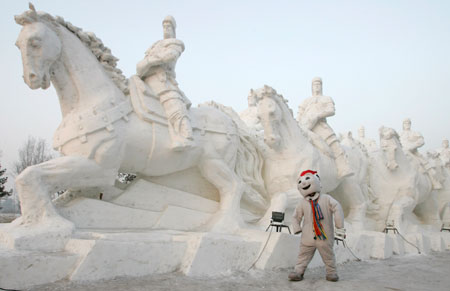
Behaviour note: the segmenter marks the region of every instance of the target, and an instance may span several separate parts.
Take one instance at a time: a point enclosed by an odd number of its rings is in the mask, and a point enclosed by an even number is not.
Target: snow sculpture
[[[360,126],[360,127],[358,130],[358,140],[365,148],[368,152],[371,152],[377,150],[377,148],[378,148],[376,143],[375,140],[367,138],[366,138],[365,134],[365,130],[364,126]]]
[[[175,66],[178,58],[184,50],[184,43],[176,38],[176,24],[175,19],[171,16],[167,16],[163,21],[164,39],[156,42],[146,51],[145,58],[137,64],[137,75],[144,80],[147,85],[153,89],[154,93],[159,99],[163,107],[168,120],[169,132],[171,136],[173,149],[179,151],[192,146],[193,137],[192,128],[188,112],[191,102],[179,88],[175,78]]]
[[[442,188],[436,190],[436,199],[438,204],[439,210],[439,216],[443,223],[449,225],[450,223],[450,156],[449,141],[445,138],[442,143],[442,148],[438,149],[439,150],[429,152],[428,157],[435,169],[439,178],[440,185],[442,183]]]
[[[408,158],[406,153],[404,153],[401,147],[398,135],[394,129],[381,126],[380,131],[380,143],[381,149],[371,154],[369,174],[370,178],[370,185],[376,198],[375,202],[379,207],[378,211],[368,216],[375,220],[376,224],[376,230],[380,231],[383,230],[387,222],[393,222],[398,229],[404,232],[408,227],[413,225],[417,227],[422,223],[433,224],[437,222],[437,213],[436,202],[432,195],[432,186],[431,181],[428,175],[419,170],[416,160]]]
[[[58,190],[67,189],[66,196],[79,192],[83,194],[91,192],[95,193],[112,191],[117,172],[131,172],[143,177],[158,177],[185,170],[202,181],[208,181],[217,189],[219,206],[208,222],[205,229],[219,232],[232,233],[242,226],[240,203],[243,193],[257,193],[236,174],[235,169],[254,171],[251,162],[237,158],[238,152],[245,152],[245,147],[255,147],[250,143],[241,143],[237,126],[228,115],[212,107],[202,107],[190,110],[186,113],[193,124],[193,139],[197,145],[182,152],[171,151],[171,140],[166,115],[155,92],[161,93],[159,88],[153,88],[153,82],[144,83],[138,76],[131,77],[128,88],[125,79],[115,67],[117,60],[94,34],[85,32],[60,18],[41,12],[37,13],[31,4],[30,10],[14,18],[23,27],[16,43],[22,54],[24,80],[31,89],[46,89],[53,83],[60,101],[63,119],[54,137],[54,146],[63,156],[28,168],[16,179],[23,215],[11,224],[8,230],[0,234],[1,239],[13,248],[58,250],[63,248],[74,229],[74,224],[61,216],[48,196]],[[248,204],[259,205],[265,210],[264,197],[255,197],[259,202],[251,199]],[[254,177],[252,172],[246,177]],[[215,197],[206,197],[214,201]]]
[[[239,114],[240,118],[244,121],[247,126],[252,129],[258,134],[263,130],[262,126],[258,119],[257,114],[257,99],[258,97],[253,89],[251,89],[248,95],[248,108],[243,111]]]
[[[335,107],[332,98],[327,96],[323,96],[322,89],[322,78],[317,77],[312,80],[312,96],[304,100],[298,108],[298,118],[299,123],[302,128],[313,132],[323,139],[333,152],[338,170],[338,175],[340,178],[352,175],[354,173],[349,166],[344,152],[333,130],[326,121],[326,118],[335,115]]]
[[[442,143],[442,148],[440,149],[439,150],[440,157],[444,166],[450,169],[450,154],[449,141],[446,139],[444,139]]]
[[[438,151],[430,150],[427,154],[428,161],[432,168],[435,170],[437,179],[443,188],[434,190],[436,194],[436,199],[439,211],[439,217],[443,223],[450,223],[450,172],[448,168],[444,166],[441,159],[441,155]],[[439,149],[442,154],[442,149]]]
[[[328,146],[322,140],[322,146],[327,154],[316,148],[311,140],[299,126],[287,104],[287,101],[272,88],[266,85],[262,88],[255,90],[257,105],[257,114],[264,131],[264,141],[266,146],[263,152],[264,160],[263,176],[268,194],[271,198],[271,204],[264,218],[268,222],[272,211],[278,211],[285,212],[287,206],[296,205],[299,198],[297,187],[297,178],[296,173],[305,168],[317,169],[322,179],[322,185],[325,192],[330,192],[345,199],[343,206],[346,211],[347,217],[359,220],[364,220],[367,202],[359,184],[358,177],[350,177],[346,179],[338,178],[335,161]],[[355,157],[355,170],[363,166],[359,157]],[[343,181],[342,188],[336,189]]]
[[[341,144],[348,158],[348,160],[355,174],[344,179],[335,191],[332,192],[333,196],[340,201],[344,208],[347,221],[352,222],[353,228],[368,229],[366,215],[367,213],[377,211],[379,207],[374,203],[375,197],[370,185],[369,176],[369,164],[370,160],[366,148],[361,143],[354,139],[351,132],[341,135]],[[351,195],[347,195],[346,193],[355,193]],[[355,200],[358,202],[353,202],[350,200]]]
[[[416,161],[416,166],[420,168],[422,172],[423,171],[428,173],[429,177],[432,182],[434,189],[441,189],[442,186],[437,179],[435,170],[431,167],[426,159],[419,153],[418,148],[422,147],[425,144],[423,136],[417,132],[411,131],[411,120],[408,118],[403,121],[403,130],[400,137],[401,144],[407,155],[412,159]]]
[[[75,281],[108,279],[120,276],[142,276],[155,273],[180,271],[186,275],[213,276],[231,271],[246,271],[251,265],[261,269],[285,268],[294,265],[296,258],[284,250],[297,248],[300,238],[286,233],[275,233],[266,244],[267,234],[260,230],[268,225],[271,211],[285,211],[287,220],[300,198],[297,188],[297,174],[303,168],[317,169],[322,179],[323,191],[330,193],[343,207],[349,232],[349,243],[364,258],[386,258],[395,253],[408,253],[405,244],[389,235],[356,229],[383,229],[387,220],[393,220],[400,231],[409,230],[422,241],[421,249],[443,250],[448,247],[449,233],[420,234],[422,226],[428,230],[442,221],[450,223],[448,141],[438,153],[429,152],[428,167],[409,150],[404,153],[395,130],[384,128],[380,130],[380,150],[372,142],[367,149],[349,133],[343,135],[339,145],[332,130],[326,123],[326,118],[335,114],[332,98],[322,96],[320,80],[313,80],[313,96],[301,107],[298,124],[284,98],[268,86],[248,93],[249,108],[239,117],[233,109],[211,101],[193,109],[175,82],[175,64],[183,49],[182,42],[175,39],[175,20],[169,17],[164,20],[165,38],[152,46],[137,67],[137,74],[127,80],[116,66],[118,60],[93,33],[86,32],[61,18],[37,11],[30,4],[30,10],[16,17],[17,23],[23,26],[17,42],[22,55],[24,81],[32,89],[55,87],[59,98],[63,119],[54,136],[54,147],[61,152],[61,157],[26,169],[16,180],[23,215],[10,224],[0,225],[0,269],[15,271],[0,273],[2,288],[21,289],[66,278]],[[131,184],[114,183],[118,172],[134,173],[138,176]],[[336,259],[340,263],[350,259],[347,250],[338,247]],[[347,157],[353,176],[347,176],[338,163]],[[432,189],[431,170],[443,189]],[[63,195],[51,202],[50,195],[64,189]],[[420,144],[410,147],[415,154]],[[313,260],[311,265],[318,266],[318,260]],[[168,86],[167,93],[160,86]]]

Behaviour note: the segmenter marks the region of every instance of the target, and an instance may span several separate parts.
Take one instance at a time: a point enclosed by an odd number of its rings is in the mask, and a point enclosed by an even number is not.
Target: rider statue
[[[365,128],[364,126],[360,126],[358,130],[358,141],[364,146],[368,153],[369,152],[373,152],[377,150],[377,145],[375,141],[375,140],[368,138],[365,135]]]
[[[411,120],[407,117],[403,122],[403,130],[400,136],[400,140],[402,147],[405,152],[418,160],[423,169],[428,175],[432,183],[434,189],[441,189],[442,185],[436,178],[437,173],[430,163],[419,153],[418,148],[422,147],[425,144],[423,136],[418,132],[411,131]]]
[[[169,130],[172,140],[172,149],[176,151],[180,151],[193,146],[193,136],[191,124],[188,111],[191,105],[190,101],[179,88],[176,80],[175,67],[177,60],[184,50],[184,43],[180,40],[176,39],[176,24],[175,19],[171,16],[166,16],[162,22],[164,35],[164,39],[156,42],[146,51],[144,59],[137,64],[137,75],[152,89],[159,99],[168,118]]]
[[[444,166],[448,168],[450,168],[450,154],[449,141],[446,139],[444,139],[442,143],[442,147],[439,151],[440,157]]]
[[[243,111],[239,114],[241,118],[250,128],[254,128],[258,132],[264,131],[262,125],[257,116],[257,109],[258,97],[256,93],[253,89],[251,89],[247,97],[248,104],[248,108]]]
[[[338,172],[338,177],[341,178],[352,175],[353,173],[349,166],[348,160],[333,129],[327,123],[326,118],[335,115],[335,105],[331,97],[323,96],[322,91],[322,78],[317,77],[312,80],[312,97],[305,99],[298,109],[298,120],[301,127],[307,129],[320,136],[327,143],[334,155],[335,160]]]

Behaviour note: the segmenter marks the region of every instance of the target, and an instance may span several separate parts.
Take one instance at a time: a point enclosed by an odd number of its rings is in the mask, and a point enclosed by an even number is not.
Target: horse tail
[[[235,172],[243,181],[246,185],[243,195],[242,200],[243,205],[251,212],[258,215],[262,215],[268,207],[269,203],[268,204],[269,199],[262,176],[263,166],[264,162],[258,141],[256,137],[233,109],[213,101],[210,101],[200,105],[213,107],[228,115],[236,125],[238,129],[239,139],[240,140],[237,152],[235,167]]]

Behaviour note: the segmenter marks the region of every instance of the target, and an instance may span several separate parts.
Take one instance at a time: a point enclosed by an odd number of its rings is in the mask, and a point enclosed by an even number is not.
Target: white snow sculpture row
[[[423,225],[437,227],[445,220],[450,198],[450,153],[447,140],[441,150],[428,153],[428,160],[416,150],[423,145],[422,135],[411,131],[406,122],[401,138],[393,129],[381,127],[379,149],[374,141],[365,139],[363,127],[356,141],[349,132],[340,141],[325,119],[335,114],[334,101],[322,94],[322,79],[314,78],[312,84],[313,95],[300,104],[297,121],[283,96],[268,86],[249,92],[249,107],[240,116],[228,107],[212,102],[193,109],[175,81],[175,64],[184,49],[184,44],[175,38],[175,21],[171,16],[163,20],[164,38],[151,47],[137,67],[138,74],[126,81],[116,67],[117,60],[94,34],[85,32],[61,18],[37,11],[31,6],[29,10],[16,17],[16,22],[23,26],[17,42],[22,55],[25,82],[32,89],[47,89],[51,82],[58,93],[63,119],[54,137],[54,147],[61,152],[61,157],[26,169],[16,180],[23,215],[0,232],[0,239],[12,248],[22,249],[61,250],[76,229],[170,229],[211,232],[234,233],[244,228],[261,228],[267,226],[272,211],[290,212],[301,198],[296,187],[297,174],[302,170],[313,169],[318,171],[323,183],[323,190],[335,196],[344,207],[347,221],[354,227],[381,231],[387,221],[392,221],[403,231]],[[139,177],[125,189],[113,183],[118,172],[135,173]],[[48,195],[62,189],[67,191],[53,203]]]

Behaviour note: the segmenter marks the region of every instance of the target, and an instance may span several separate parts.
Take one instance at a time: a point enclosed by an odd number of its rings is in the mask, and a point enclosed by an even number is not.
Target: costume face
[[[309,198],[316,199],[318,196],[321,190],[321,185],[319,177],[315,171],[313,171],[307,170],[309,171],[304,171],[299,178],[298,182],[297,187],[300,192],[305,198]]]

